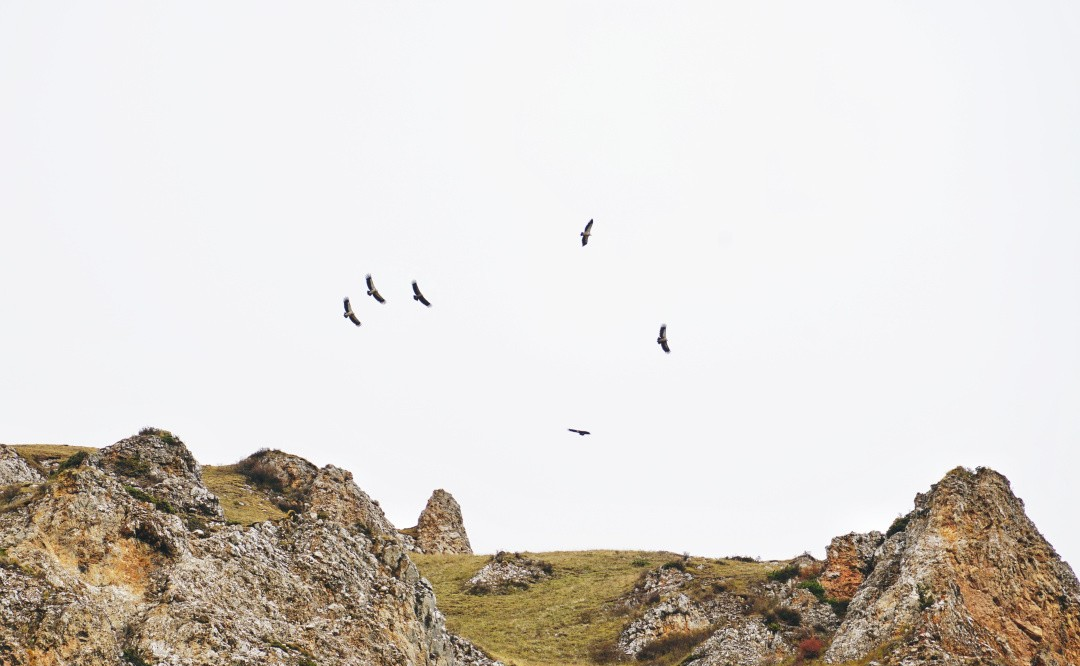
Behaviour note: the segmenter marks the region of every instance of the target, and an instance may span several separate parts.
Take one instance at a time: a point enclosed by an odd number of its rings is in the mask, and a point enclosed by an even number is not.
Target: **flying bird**
[[[669,353],[670,351],[668,344],[668,340],[666,336],[666,324],[662,324],[660,328],[659,335],[657,339],[657,343],[661,346],[664,352]]]
[[[350,300],[347,296],[344,300],[344,307],[345,311],[343,316],[348,319],[357,326],[361,326],[361,321],[357,317],[351,307]]]
[[[580,234],[582,238],[582,246],[586,246],[591,235],[591,229],[593,225],[593,219],[590,219],[585,227],[584,231]]]
[[[567,429],[571,432],[573,432],[578,434],[581,436],[590,435],[591,433],[589,431],[581,430],[570,428]]]
[[[426,299],[420,291],[418,287],[417,283],[414,279],[412,282],[412,289],[414,293],[413,298],[429,308],[432,304]]]
[[[367,294],[372,296],[380,303],[385,303],[386,301],[379,293],[375,287],[373,283],[372,277],[369,273],[366,277],[366,282],[368,289]]]

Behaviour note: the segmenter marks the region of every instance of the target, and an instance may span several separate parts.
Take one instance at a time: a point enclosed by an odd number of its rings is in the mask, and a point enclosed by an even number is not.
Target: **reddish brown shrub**
[[[801,641],[798,646],[798,657],[799,661],[806,659],[813,659],[821,656],[824,650],[824,643],[819,639],[815,637],[810,637]]]

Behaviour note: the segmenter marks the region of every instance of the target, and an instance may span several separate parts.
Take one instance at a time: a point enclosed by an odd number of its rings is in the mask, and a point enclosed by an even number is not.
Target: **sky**
[[[1080,501],[1080,65],[1080,6],[1070,2],[544,2],[76,2],[0,0],[0,442],[107,446],[150,425],[175,432],[203,464],[230,464],[265,446],[348,469],[398,527],[412,526],[434,488],[445,488],[460,502],[474,550],[662,549],[705,556],[820,557],[834,535],[885,529],[951,468],[989,466],[1006,475],[1037,526],[1067,562],[1080,564],[1075,512]],[[342,318],[344,296],[351,297],[361,328]],[[365,294],[367,273],[388,302],[380,305]],[[414,279],[433,305],[426,309],[410,298]],[[588,247],[578,236],[589,219],[596,220]],[[671,354],[655,343],[666,322]]]

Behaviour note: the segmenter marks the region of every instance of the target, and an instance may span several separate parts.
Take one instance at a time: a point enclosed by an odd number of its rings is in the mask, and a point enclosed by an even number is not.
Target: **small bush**
[[[638,558],[631,561],[631,566],[638,567],[647,567],[650,563],[648,559]]]
[[[649,643],[640,651],[636,657],[638,661],[658,661],[666,657],[677,656],[691,652],[695,647],[709,637],[713,631],[709,628],[704,628],[698,630],[687,632],[670,633]]]
[[[668,562],[664,564],[659,568],[662,570],[675,569],[682,572],[686,572],[686,564],[684,560],[680,559],[681,560],[673,560]]]
[[[277,492],[284,492],[283,480],[279,477],[277,467],[265,460],[262,454],[268,451],[266,448],[261,450],[235,464],[235,470],[257,485],[268,488]]]
[[[134,498],[141,501],[147,502],[155,506],[159,510],[165,513],[172,514],[176,513],[174,509],[169,502],[155,497],[136,487],[125,485],[124,489]]]
[[[141,436],[153,436],[158,438],[168,444],[183,444],[183,442],[169,431],[163,429],[152,427],[144,427],[137,433]]]
[[[800,571],[799,566],[794,564],[791,564],[779,569],[775,569],[768,572],[766,576],[770,581],[784,582],[798,576]]]
[[[887,538],[897,533],[905,530],[912,517],[910,514],[904,516],[900,516],[896,518],[888,529],[886,533]]]
[[[798,646],[798,651],[797,660],[800,662],[805,659],[815,659],[821,656],[824,651],[824,643],[819,639],[815,637],[810,637],[801,641]]]
[[[122,656],[131,666],[150,666],[150,664],[144,660],[138,652],[131,648],[123,649]]]
[[[801,615],[798,611],[788,607],[780,607],[775,612],[777,619],[785,624],[792,626],[799,626],[802,620]]]
[[[69,469],[75,468],[81,465],[88,456],[88,453],[84,451],[79,451],[74,454],[63,461],[56,467],[56,473]]]
[[[746,556],[730,556],[724,559],[746,563],[751,563],[757,561],[755,558]]]
[[[935,601],[932,590],[920,583],[916,588],[919,600],[919,607],[921,611],[930,607]]]
[[[127,456],[117,458],[114,463],[116,470],[122,474],[129,477],[137,478],[145,476],[150,472],[150,465],[146,462],[137,457],[128,457]]]
[[[799,588],[806,589],[812,593],[819,601],[824,601],[826,594],[824,589],[818,580],[819,579],[813,579],[801,582],[796,586]]]

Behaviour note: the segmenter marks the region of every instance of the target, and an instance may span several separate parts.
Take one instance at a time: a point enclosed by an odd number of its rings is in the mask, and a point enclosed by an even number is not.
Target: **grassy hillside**
[[[691,557],[685,563],[682,556],[666,552],[592,551],[525,554],[553,565],[553,577],[532,585],[529,589],[501,595],[476,595],[466,592],[466,582],[492,558],[481,555],[411,555],[423,575],[432,583],[440,610],[446,615],[450,630],[465,637],[505,663],[521,666],[582,666],[600,663],[609,655],[620,632],[633,618],[625,605],[612,603],[630,592],[647,571],[671,563],[694,573],[694,589],[704,595],[719,586],[736,593],[747,589],[750,584],[762,581],[777,564]],[[654,663],[676,663],[688,655],[688,650],[667,655]]]

